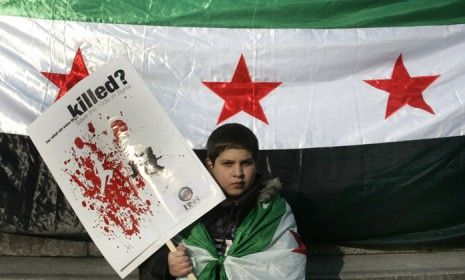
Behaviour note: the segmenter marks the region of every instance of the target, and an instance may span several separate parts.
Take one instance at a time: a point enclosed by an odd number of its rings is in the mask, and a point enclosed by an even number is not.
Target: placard
[[[121,277],[126,276],[167,241],[224,199],[223,193],[136,72],[126,59],[120,58],[111,62],[81,81],[30,125],[27,131],[64,194],[89,234],[105,258]]]

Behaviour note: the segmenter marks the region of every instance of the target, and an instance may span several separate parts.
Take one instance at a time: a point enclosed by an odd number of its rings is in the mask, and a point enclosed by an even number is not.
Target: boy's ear
[[[210,158],[206,158],[205,163],[207,168],[211,173],[213,170],[213,162]]]

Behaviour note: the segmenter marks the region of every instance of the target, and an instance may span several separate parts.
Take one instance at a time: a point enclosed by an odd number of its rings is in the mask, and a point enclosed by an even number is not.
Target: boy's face
[[[254,181],[256,172],[256,167],[254,158],[252,157],[252,153],[244,149],[238,149],[230,148],[232,149],[227,149],[220,153],[214,162],[207,158],[207,167],[227,196],[232,197],[238,197],[244,193],[247,189],[251,187]]]

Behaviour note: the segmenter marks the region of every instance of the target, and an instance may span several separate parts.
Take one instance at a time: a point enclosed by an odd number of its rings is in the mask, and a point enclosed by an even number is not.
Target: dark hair
[[[254,160],[258,159],[257,158],[258,152],[258,141],[254,133],[248,128],[240,124],[234,123],[228,123],[217,128],[212,132],[207,141],[207,157],[214,162],[221,152],[231,148],[240,149],[244,149],[252,153]]]

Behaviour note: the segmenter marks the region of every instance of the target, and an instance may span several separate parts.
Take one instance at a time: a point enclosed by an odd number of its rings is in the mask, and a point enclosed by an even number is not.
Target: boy
[[[200,279],[305,279],[306,248],[299,240],[293,215],[288,205],[279,195],[281,185],[278,179],[265,181],[256,171],[256,160],[258,153],[258,141],[252,131],[239,124],[225,124],[212,132],[207,142],[207,153],[206,166],[225,194],[227,199],[214,208],[180,234],[180,244],[175,252],[168,253],[166,248],[161,249],[140,266],[140,279],[174,279],[183,277],[192,272]]]

